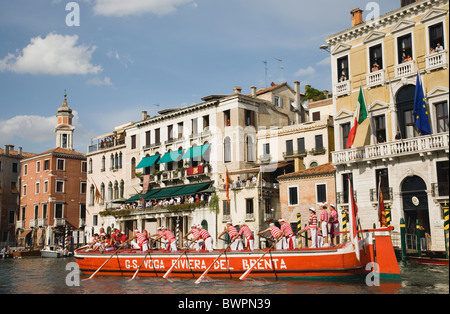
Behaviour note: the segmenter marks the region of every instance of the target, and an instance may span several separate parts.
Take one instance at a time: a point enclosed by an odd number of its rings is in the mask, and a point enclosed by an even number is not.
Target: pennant
[[[414,118],[414,122],[420,135],[427,135],[431,134],[431,130],[429,120],[429,113],[427,109],[426,99],[424,95],[423,88],[420,78],[419,71],[417,74],[415,93],[413,113]]]

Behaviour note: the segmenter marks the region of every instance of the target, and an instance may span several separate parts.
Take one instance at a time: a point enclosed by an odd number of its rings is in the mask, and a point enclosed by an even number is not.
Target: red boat
[[[367,274],[373,272],[379,273],[380,278],[400,279],[400,272],[391,241],[390,234],[392,227],[379,229],[365,230],[359,233],[361,237],[359,244],[359,259],[355,251],[355,246],[350,241],[339,246],[315,249],[311,248],[288,250],[280,250],[230,251],[216,250],[212,252],[207,252],[191,250],[184,252],[169,252],[162,250],[151,251],[147,254],[138,250],[122,249],[112,254],[95,252],[86,252],[82,250],[76,250],[74,255],[81,271],[86,274],[114,275],[131,277],[139,268],[139,276],[161,277],[171,270],[170,275],[178,277],[198,278],[208,269],[208,277],[238,278],[254,265],[248,277],[256,278],[297,278],[320,277],[344,277]],[[209,267],[214,262],[213,267]]]
[[[440,266],[449,266],[449,259],[439,258],[425,257],[421,257],[409,256],[408,259],[418,262],[418,263],[435,265]]]

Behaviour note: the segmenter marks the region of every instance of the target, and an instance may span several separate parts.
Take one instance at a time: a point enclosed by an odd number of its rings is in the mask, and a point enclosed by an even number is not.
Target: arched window
[[[231,162],[231,141],[230,137],[226,137],[224,140],[224,163]]]
[[[121,180],[119,188],[119,196],[121,199],[124,198],[124,182],[125,181]]]
[[[118,165],[119,169],[122,169],[123,161],[123,156],[121,151],[119,154],[119,161],[118,159],[119,164]]]
[[[93,172],[93,162],[91,157],[89,160],[88,168],[88,172],[91,173]]]
[[[103,205],[104,204],[105,196],[105,185],[103,182],[101,183],[100,192],[101,196],[100,205]]]
[[[95,193],[95,189],[94,185],[91,185],[90,188],[90,200],[89,202],[90,206],[94,206]]]
[[[113,170],[114,168],[114,156],[112,153],[110,156],[110,170]]]
[[[399,90],[396,97],[397,115],[398,115],[399,129],[403,138],[411,138],[417,136],[417,132],[415,127],[413,113],[414,102],[415,92],[415,85],[406,85]]]
[[[117,181],[115,181],[114,184],[114,195],[113,195],[115,200],[119,199],[119,186]]]
[[[110,200],[110,202],[113,198],[113,187],[112,182],[109,182],[108,185],[108,200]]]
[[[105,171],[105,164],[106,162],[105,161],[106,159],[104,155],[102,157],[101,171]]]

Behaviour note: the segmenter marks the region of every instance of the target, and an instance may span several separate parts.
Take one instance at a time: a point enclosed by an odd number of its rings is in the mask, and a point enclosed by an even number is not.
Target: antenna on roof
[[[265,65],[265,71],[266,85],[266,89],[268,86],[268,68],[267,61],[262,61]]]
[[[284,60],[275,58],[275,60],[279,61],[280,63],[281,78],[281,82],[279,83],[283,83],[284,82],[283,73],[284,68],[282,62]]]

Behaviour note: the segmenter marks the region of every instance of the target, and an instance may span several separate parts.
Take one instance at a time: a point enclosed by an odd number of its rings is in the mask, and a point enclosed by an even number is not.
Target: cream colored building
[[[448,1],[442,0],[417,1],[370,21],[363,22],[362,10],[356,9],[351,12],[352,27],[330,36],[326,39],[332,58],[331,63],[335,113],[335,149],[332,158],[336,171],[337,202],[341,210],[348,204],[348,177],[352,178],[358,205],[360,209],[362,228],[368,228],[377,222],[377,187],[380,176],[384,198],[391,208],[392,224],[399,232],[401,217],[406,221],[409,247],[413,249],[416,218],[431,236],[431,250],[444,251],[444,238],[442,204],[448,199],[448,164],[449,142],[448,110],[449,72],[448,66],[449,24]],[[417,72],[423,82],[432,134],[420,137],[415,129],[412,115]],[[360,87],[362,87],[369,119],[368,137],[356,138],[354,148],[346,149],[347,138],[354,119]],[[397,131],[401,134],[401,139],[396,139]],[[380,143],[378,137],[384,138]]]
[[[88,182],[89,186],[87,232],[96,233],[102,226],[106,232],[116,227],[129,233],[135,228],[146,229],[150,233],[156,233],[156,227],[163,225],[175,232],[180,240],[189,230],[192,223],[204,225],[214,237],[222,231],[227,221],[235,223],[247,222],[254,231],[259,231],[270,217],[264,215],[266,208],[279,208],[276,176],[266,177],[266,181],[259,177],[260,181],[253,180],[251,185],[235,184],[230,187],[230,206],[223,185],[227,169],[232,180],[236,180],[240,174],[260,169],[258,132],[267,130],[274,126],[294,125],[307,119],[305,109],[299,110],[297,104],[301,102],[300,83],[295,82],[294,89],[285,83],[258,90],[252,86],[249,94],[244,94],[239,86],[229,95],[212,95],[202,98],[202,103],[183,108],[177,108],[160,111],[156,116],[151,117],[144,111],[141,116],[141,120],[116,127],[112,133],[94,138],[88,149]],[[219,198],[217,214],[211,210],[207,199],[198,206],[189,206],[128,208],[141,202],[137,191],[147,200],[169,199],[173,197],[195,195],[207,197],[215,192]],[[287,166],[282,158],[275,163],[281,162],[280,169]],[[217,246],[221,247],[224,242],[218,242]]]

